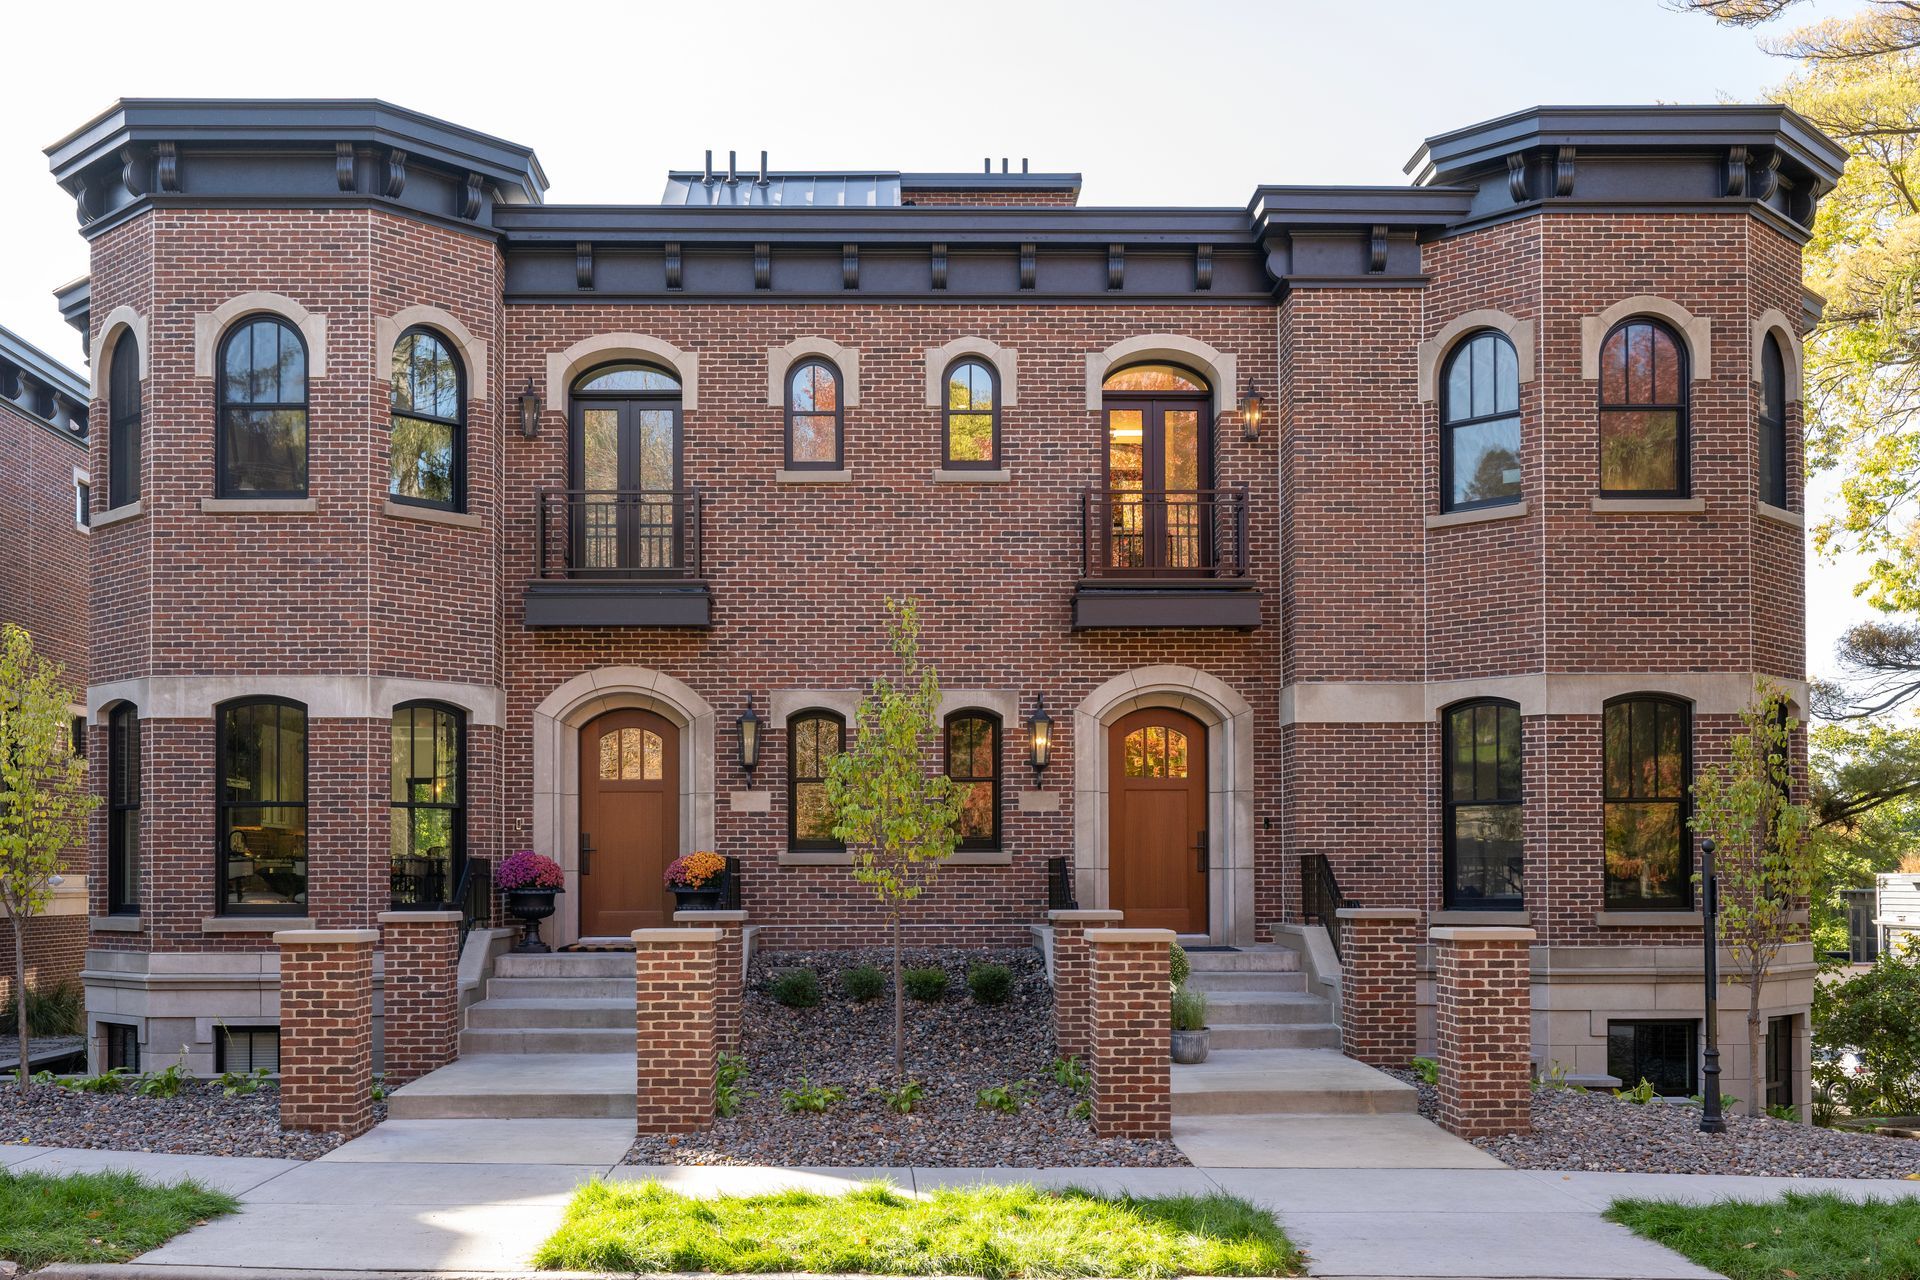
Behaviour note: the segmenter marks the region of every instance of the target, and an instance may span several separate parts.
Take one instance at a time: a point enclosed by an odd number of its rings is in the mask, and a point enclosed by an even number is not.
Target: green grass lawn
[[[1269,1213],[1227,1195],[1130,1198],[1020,1185],[951,1188],[920,1198],[874,1182],[840,1195],[792,1191],[745,1197],[693,1198],[650,1182],[595,1182],[577,1191],[561,1227],[537,1252],[535,1264],[548,1269],[732,1273],[797,1272],[1002,1278],[1228,1276],[1293,1276],[1301,1273],[1301,1257]]]
[[[208,1219],[234,1211],[238,1200],[189,1180],[162,1185],[122,1172],[50,1175],[0,1170],[0,1258],[17,1262],[26,1272],[53,1261],[121,1262],[154,1248],[172,1237]]]
[[[1605,1216],[1734,1280],[1909,1280],[1920,1275],[1920,1201],[1871,1199],[1859,1204],[1830,1194],[1789,1193],[1776,1203],[1725,1201],[1700,1207],[1656,1200],[1619,1200],[1610,1207]]]

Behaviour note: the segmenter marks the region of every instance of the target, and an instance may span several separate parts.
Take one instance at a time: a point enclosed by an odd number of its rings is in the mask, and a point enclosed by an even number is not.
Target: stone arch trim
[[[635,707],[660,713],[680,728],[681,776],[680,825],[682,852],[715,847],[715,711],[700,695],[683,682],[662,672],[635,665],[588,670],[561,684],[545,697],[533,713],[533,848],[557,860],[566,871],[568,894],[552,921],[553,939],[563,943],[577,940],[579,889],[578,729],[605,711]]]
[[[1750,356],[1750,377],[1756,386],[1762,382],[1762,353],[1765,340],[1769,334],[1775,335],[1781,346],[1785,368],[1785,398],[1788,403],[1798,403],[1802,398],[1804,353],[1801,340],[1784,313],[1777,309],[1769,308],[1752,321],[1752,338]]]
[[[1504,334],[1512,344],[1516,353],[1518,380],[1523,385],[1536,377],[1535,326],[1533,320],[1522,320],[1498,309],[1476,309],[1455,317],[1417,348],[1417,398],[1424,403],[1437,398],[1439,370],[1454,346],[1465,337],[1483,330],[1493,330]]]
[[[1216,412],[1239,408],[1237,355],[1222,352],[1199,340],[1176,334],[1147,334],[1124,339],[1101,351],[1086,354],[1086,409],[1096,411],[1102,408],[1102,386],[1109,372],[1118,366],[1152,360],[1164,360],[1191,368],[1205,377],[1211,384]]]
[[[1116,675],[1088,694],[1073,712],[1075,883],[1082,907],[1109,906],[1109,864],[1108,727],[1129,712],[1152,706],[1180,710],[1200,720],[1208,729],[1208,817],[1213,855],[1209,875],[1209,935],[1214,941],[1238,945],[1254,942],[1254,817],[1255,813],[1254,718],[1252,706],[1226,680],[1192,667],[1165,665],[1139,668]]]
[[[226,330],[234,321],[252,314],[273,314],[284,318],[299,331],[307,347],[309,380],[327,377],[327,316],[310,311],[297,301],[282,294],[254,291],[231,298],[212,311],[194,316],[195,342],[195,377],[214,378],[217,347]]]
[[[563,351],[546,355],[546,411],[562,411],[566,405],[571,383],[581,373],[594,366],[624,360],[633,360],[665,366],[676,374],[682,385],[681,404],[686,411],[698,409],[698,353],[684,351],[661,339],[634,333],[607,333],[586,338]]]
[[[489,401],[489,343],[475,337],[457,317],[443,309],[432,305],[416,304],[402,309],[391,316],[376,319],[374,369],[381,370],[389,367],[394,349],[403,333],[416,326],[434,330],[450,340],[459,354],[465,368],[469,404]]]
[[[827,338],[802,336],[783,346],[768,350],[767,403],[769,408],[785,408],[785,385],[789,372],[796,363],[811,357],[821,358],[833,364],[840,374],[843,407],[858,407],[860,400],[860,351],[843,346]]]
[[[1003,347],[983,337],[961,336],[938,348],[928,349],[925,353],[925,406],[931,408],[945,408],[944,385],[947,369],[962,356],[976,356],[992,365],[998,374],[1000,387],[1000,408],[1016,406],[1018,402],[1017,378],[1018,368],[1018,350]]]
[[[146,381],[150,371],[150,361],[147,320],[129,305],[123,304],[112,309],[105,318],[94,344],[91,364],[90,399],[106,398],[112,359],[116,356],[120,337],[130,334],[134,338],[138,355],[140,381]]]
[[[1598,380],[1600,349],[1607,335],[1617,323],[1634,316],[1645,315],[1665,321],[1688,347],[1692,381],[1704,381],[1711,376],[1711,320],[1705,316],[1696,317],[1675,301],[1651,295],[1639,295],[1623,299],[1598,314],[1581,318],[1581,378],[1591,381]]]

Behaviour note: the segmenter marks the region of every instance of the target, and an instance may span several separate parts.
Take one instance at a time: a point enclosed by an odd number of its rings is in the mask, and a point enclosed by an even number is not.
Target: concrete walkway
[[[53,1276],[176,1280],[319,1277],[328,1272],[505,1276],[526,1272],[533,1251],[556,1226],[571,1190],[594,1176],[661,1180],[693,1194],[745,1193],[787,1186],[837,1191],[880,1176],[913,1191],[984,1181],[1026,1181],[1148,1194],[1224,1190],[1271,1208],[1310,1257],[1312,1275],[1347,1277],[1472,1277],[1496,1280],[1711,1280],[1711,1274],[1599,1217],[1615,1196],[1766,1199],[1791,1190],[1833,1190],[1855,1196],[1920,1196],[1920,1183],[1531,1172],[1504,1169],[1225,1168],[1141,1169],[798,1169],[618,1166],[632,1138],[631,1122],[606,1120],[428,1120],[396,1120],[314,1162],[15,1147],[0,1147],[0,1166],[53,1173],[118,1168],[162,1179],[192,1176],[239,1196],[242,1211],[185,1234],[125,1267],[56,1267]]]

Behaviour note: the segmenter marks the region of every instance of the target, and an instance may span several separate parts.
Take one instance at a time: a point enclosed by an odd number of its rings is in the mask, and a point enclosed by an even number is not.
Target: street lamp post
[[[1714,860],[1716,845],[1712,839],[1702,840],[1702,864],[1701,891],[1704,949],[1705,1014],[1706,1045],[1703,1057],[1703,1112],[1699,1130],[1704,1133],[1723,1133],[1726,1128],[1721,1106],[1719,1051],[1717,1041],[1717,920],[1718,896]]]

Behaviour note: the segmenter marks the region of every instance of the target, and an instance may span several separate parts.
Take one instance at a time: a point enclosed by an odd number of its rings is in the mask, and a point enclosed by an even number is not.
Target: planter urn
[[[1171,1032],[1171,1057],[1174,1064],[1193,1065],[1206,1061],[1210,1051],[1210,1028],[1190,1031],[1175,1030]]]
[[[523,935],[514,948],[515,953],[546,953],[551,950],[540,938],[538,930],[539,922],[552,916],[556,910],[555,898],[562,890],[552,889],[525,888],[505,891],[508,911],[523,923]]]
[[[671,891],[675,899],[676,910],[685,911],[712,911],[718,909],[722,892],[720,884],[717,880],[713,885],[703,888],[675,888]]]

